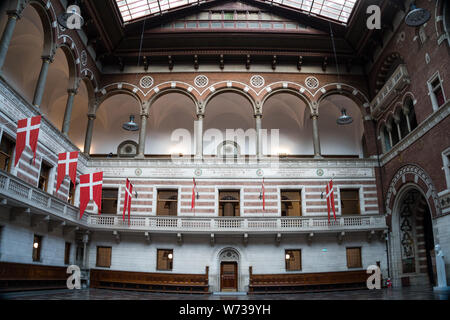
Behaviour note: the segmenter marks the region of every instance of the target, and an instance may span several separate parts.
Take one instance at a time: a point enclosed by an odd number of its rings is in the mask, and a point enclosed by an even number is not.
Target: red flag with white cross
[[[75,187],[76,181],[76,176],[78,157],[78,151],[73,152],[61,153],[58,156],[57,180],[56,192],[58,192],[60,186],[66,176],[70,176],[69,177]]]
[[[123,212],[123,221],[125,221],[125,212],[128,211],[128,223],[130,226],[130,218],[131,204],[132,196],[133,186],[127,177],[126,183],[125,194],[125,198]]]
[[[330,182],[327,183],[326,190],[326,195],[328,214],[328,221],[330,224],[330,219],[331,209],[332,209],[334,216],[335,222],[336,220],[335,206],[334,197],[333,182],[331,179]]]
[[[99,215],[101,212],[102,186],[103,176],[103,172],[97,172],[95,173],[86,174],[80,176],[80,219],[81,219],[86,208],[89,202],[89,201],[93,200],[97,205]]]
[[[34,154],[33,159],[33,163],[35,162],[37,145],[40,128],[41,120],[41,116],[35,116],[37,117],[27,118],[18,121],[16,141],[16,149],[15,166],[16,166],[26,146],[29,146]]]

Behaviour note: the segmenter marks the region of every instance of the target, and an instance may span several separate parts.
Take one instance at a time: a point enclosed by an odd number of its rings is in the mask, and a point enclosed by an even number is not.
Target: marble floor
[[[311,293],[287,294],[247,295],[225,296],[212,294],[208,295],[174,294],[125,291],[98,289],[64,290],[54,290],[0,294],[0,299],[9,300],[449,300],[449,294],[438,294],[433,292],[432,288],[393,288],[377,290],[362,290],[346,291]]]

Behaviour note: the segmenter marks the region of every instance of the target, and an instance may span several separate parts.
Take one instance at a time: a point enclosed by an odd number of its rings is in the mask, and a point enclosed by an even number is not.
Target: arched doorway
[[[428,203],[420,189],[413,185],[406,185],[399,193],[396,199],[394,207],[394,214],[392,218],[392,235],[391,240],[392,248],[394,285],[399,286],[422,285],[426,286],[431,285],[435,285],[436,281],[435,255],[434,248],[435,243],[433,233],[431,214]]]
[[[231,248],[225,248],[219,255],[219,281],[220,291],[225,292],[234,292],[238,291],[239,285],[239,255],[237,251]]]

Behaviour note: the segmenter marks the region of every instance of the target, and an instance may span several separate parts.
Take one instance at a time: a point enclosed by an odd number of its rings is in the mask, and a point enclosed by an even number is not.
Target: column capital
[[[91,120],[95,120],[96,119],[96,115],[94,114],[87,114],[88,119]]]
[[[22,12],[20,12],[17,10],[8,10],[7,13],[8,17],[14,19],[18,20],[21,19],[22,15]]]
[[[313,110],[315,111],[311,112],[310,117],[312,119],[317,119],[319,116],[318,110]]]
[[[204,119],[205,115],[202,113],[198,113],[197,115],[197,119],[200,120],[200,119]]]
[[[142,119],[142,117],[149,118],[149,112],[147,111],[141,110],[141,111],[140,115]]]
[[[78,92],[78,88],[71,88],[67,90],[68,94],[71,95],[76,95]]]
[[[51,64],[49,63],[53,63],[55,57],[53,56],[55,55],[46,55],[48,56],[43,56],[40,58],[44,61],[43,62],[47,63]]]
[[[262,115],[263,117],[262,113],[258,113],[260,112],[254,114],[254,116],[255,119],[262,119]]]

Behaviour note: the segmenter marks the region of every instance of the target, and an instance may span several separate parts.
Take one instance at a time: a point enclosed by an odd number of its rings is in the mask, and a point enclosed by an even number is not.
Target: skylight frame
[[[115,0],[116,5],[123,22],[128,23],[132,22],[138,19],[161,14],[171,10],[198,4],[206,1],[194,0]]]
[[[281,7],[296,9],[306,14],[329,20],[346,25],[347,25],[353,14],[360,0],[260,0],[258,1],[266,2],[277,5]]]
[[[357,5],[360,0],[256,0],[286,8],[300,11],[306,14],[329,20],[346,25],[347,25]],[[205,0],[119,0],[115,0],[119,12],[123,22],[128,23],[132,22],[138,19],[158,15],[176,9],[199,4],[205,2]]]

